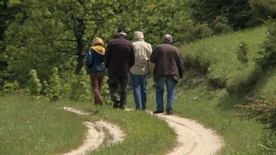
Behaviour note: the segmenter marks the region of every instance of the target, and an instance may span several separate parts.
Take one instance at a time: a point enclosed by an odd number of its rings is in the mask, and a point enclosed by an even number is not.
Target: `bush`
[[[268,17],[276,18],[276,11],[275,4],[276,6],[276,1],[270,0],[249,0],[249,3],[252,9],[252,11],[254,15],[255,16],[259,19],[261,19],[263,21],[267,20]]]
[[[215,20],[214,19],[211,23],[211,27],[214,31],[216,33],[221,33],[230,32],[232,31],[232,27],[229,25],[227,17],[224,15],[220,15],[216,17]]]
[[[29,76],[30,76],[27,84],[29,93],[36,96],[39,96],[42,89],[42,83],[41,85],[40,80],[37,76],[37,74],[36,70],[32,70],[29,72]]]
[[[259,99],[255,99],[253,100],[253,104],[242,105],[238,105],[239,108],[242,108],[240,109],[246,113],[241,114],[241,117],[245,119],[254,119],[260,123],[268,125],[268,129],[270,129],[274,131],[276,131],[276,90],[274,93],[266,97],[263,97]]]
[[[267,23],[269,24],[268,32],[268,36],[266,40],[263,44],[262,46],[262,50],[259,51],[259,53],[261,57],[257,61],[258,63],[265,71],[268,70],[272,69],[276,67],[276,43],[275,45],[276,39],[276,20],[271,20]]]
[[[70,98],[76,100],[91,100],[91,85],[89,80],[89,76],[85,74],[87,73],[86,72],[84,68],[82,68],[79,74],[71,76],[71,80],[69,81],[71,86],[71,89]]]
[[[248,62],[248,47],[247,43],[243,42],[241,42],[240,45],[239,51],[237,53],[237,57],[239,61],[243,64],[247,64]]]
[[[210,36],[214,33],[212,29],[210,28],[209,28],[208,24],[205,23],[201,24],[195,24],[191,22],[186,22],[185,24],[179,25],[175,27],[175,31],[180,34],[182,38],[179,40],[184,40],[186,42],[190,42],[194,41],[198,39],[202,39],[202,38]]]

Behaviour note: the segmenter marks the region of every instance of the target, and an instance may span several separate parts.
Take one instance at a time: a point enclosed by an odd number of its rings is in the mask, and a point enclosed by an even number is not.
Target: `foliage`
[[[235,30],[242,28],[246,28],[248,27],[255,26],[256,23],[252,23],[252,21],[255,21],[253,16],[252,15],[251,11],[252,9],[249,4],[247,0],[223,0],[225,1],[217,0],[190,0],[190,3],[188,3],[192,11],[192,17],[194,18],[195,22],[200,22],[198,23],[206,22],[209,24],[213,22],[213,21],[217,19],[215,18],[226,17],[228,22],[231,27]]]
[[[244,64],[247,64],[248,62],[248,46],[246,42],[241,42],[240,46],[238,47],[240,47],[237,53],[237,57],[240,62]]]
[[[16,79],[10,80],[9,79],[11,78],[6,70],[8,66],[6,61],[5,59],[6,55],[4,52],[6,45],[5,41],[4,40],[5,37],[4,36],[5,32],[7,29],[9,25],[9,24],[13,22],[15,18],[15,16],[19,11],[19,7],[15,5],[10,4],[9,1],[10,0],[4,0],[0,1],[0,71],[1,69],[0,76],[0,85],[1,87],[5,84],[3,83],[11,83]],[[0,89],[1,90],[2,88]]]
[[[191,22],[186,22],[179,25],[175,26],[175,31],[181,34],[181,40],[182,40],[188,43],[189,42],[191,42],[200,39],[210,36],[213,34],[213,30],[209,28],[208,24],[205,23],[201,24],[195,24]]]
[[[270,17],[275,19],[276,17],[276,1],[272,0],[249,0],[250,6],[252,7],[252,11],[255,17],[256,16],[259,20],[264,21],[268,19]]]
[[[261,146],[263,154],[270,155],[271,155],[275,154],[276,150],[275,145],[276,147],[276,132],[271,132],[273,133],[269,133],[265,134],[264,138],[262,138],[263,144]]]
[[[109,91],[109,87],[107,82],[108,78],[106,75],[103,80],[102,85],[101,94],[105,103],[105,104],[110,105],[114,104],[113,103],[110,96]]]
[[[232,30],[232,28],[230,24],[229,26],[228,17],[227,19],[226,15],[218,15],[220,16],[216,16],[216,17],[210,24],[211,28],[213,29],[215,33],[220,33],[231,32]]]
[[[264,42],[262,46],[262,48],[259,52],[260,56],[261,56],[257,61],[258,63],[265,71],[270,70],[276,67],[276,43],[275,45],[276,39],[276,20],[271,20],[269,23],[268,34],[267,38]]]
[[[81,74],[73,75],[71,77],[71,81],[70,79],[71,84],[70,88],[71,88],[70,94],[70,98],[74,100],[91,100],[91,95],[92,95],[91,91],[91,87],[88,75],[86,75],[86,73],[85,69],[82,69],[80,73]]]
[[[123,27],[126,31],[128,35],[128,39],[132,39],[134,31],[139,30],[145,33],[146,40],[154,45],[159,44],[160,39],[165,33],[178,34],[172,31],[176,20],[172,17],[181,17],[185,15],[184,11],[180,11],[183,4],[176,1],[169,3],[164,0],[147,0],[142,2],[135,0],[127,1],[123,0],[117,1],[113,0],[105,1],[93,1],[95,0],[81,1],[76,0],[68,1],[58,0],[42,1],[26,0],[23,2],[15,0],[9,0],[10,4],[17,7],[21,11],[16,12],[14,21],[9,23],[4,37],[5,50],[2,56],[5,58],[2,60],[5,72],[8,73],[8,77],[0,76],[4,80],[13,81],[17,79],[22,87],[25,87],[24,81],[27,81],[28,73],[31,69],[35,69],[42,81],[49,80],[49,76],[53,67],[59,68],[71,58],[76,57],[74,61],[78,62],[74,66],[76,74],[80,72],[83,65],[83,59],[85,56],[85,52],[90,45],[93,38],[100,37],[106,42],[113,38],[119,27]],[[6,6],[11,8],[11,5]]]
[[[270,96],[263,97],[259,99],[255,99],[253,100],[253,104],[241,105],[237,106],[240,107],[245,113],[241,115],[242,118],[249,119],[254,119],[259,122],[263,124],[267,124],[269,126],[268,128],[275,131],[276,129],[276,119],[275,121],[276,115],[276,90],[274,93],[269,95]]]
[[[47,86],[49,87],[45,89],[49,89],[48,90],[48,94],[45,95],[52,101],[54,101],[60,98],[61,98],[63,91],[62,79],[60,77],[59,72],[57,67],[54,67],[52,70],[52,74],[50,78]]]
[[[42,83],[41,85],[40,80],[37,76],[36,70],[31,70],[29,74],[29,76],[30,74],[29,79],[27,83],[30,94],[37,96],[41,94],[40,93],[42,89]]]
[[[15,91],[19,89],[19,84],[17,80],[16,80],[12,82],[5,82],[3,88],[3,92],[8,93],[14,92]]]

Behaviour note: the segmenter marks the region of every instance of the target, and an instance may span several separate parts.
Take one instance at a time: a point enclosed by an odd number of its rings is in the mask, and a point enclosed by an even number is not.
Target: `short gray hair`
[[[163,42],[166,43],[172,43],[173,41],[172,36],[170,34],[166,34],[163,38]]]

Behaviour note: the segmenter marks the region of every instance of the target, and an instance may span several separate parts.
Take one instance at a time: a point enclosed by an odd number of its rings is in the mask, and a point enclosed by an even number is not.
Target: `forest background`
[[[229,95],[243,98],[250,98],[238,106],[246,112],[243,118],[253,118],[262,123],[267,124],[272,133],[276,128],[275,96],[273,87],[268,91],[260,95],[249,95],[258,84],[262,77],[267,77],[275,73],[276,57],[276,21],[276,6],[274,0],[228,0],[224,1],[216,0],[173,0],[169,2],[164,0],[146,0],[142,1],[134,0],[127,1],[123,0],[104,0],[100,1],[88,0],[51,0],[47,1],[25,0],[0,0],[0,69],[0,94],[19,92],[27,93],[37,98],[44,96],[51,102],[64,98],[69,98],[75,100],[91,100],[91,90],[84,65],[86,53],[94,37],[102,37],[106,44],[116,33],[118,28],[123,27],[126,31],[129,40],[133,40],[132,36],[136,30],[145,32],[145,40],[154,47],[160,43],[163,35],[168,33],[172,35],[176,46],[180,46],[192,44],[206,38],[253,28],[264,25],[268,28],[266,38],[258,51],[258,57],[253,60],[254,64],[249,75],[245,79],[237,80],[226,75],[221,75],[211,72],[212,62],[201,59],[200,55],[183,54],[186,71],[194,69],[204,74],[209,74],[208,83],[216,89],[225,89]],[[237,53],[238,60],[246,66],[249,61],[247,42],[242,42]],[[109,101],[108,92],[103,92],[105,99]],[[271,146],[270,150],[275,150],[275,146]]]

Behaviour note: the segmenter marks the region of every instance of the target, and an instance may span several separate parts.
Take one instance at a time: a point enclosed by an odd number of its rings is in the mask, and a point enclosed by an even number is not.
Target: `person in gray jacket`
[[[134,35],[134,42],[133,42],[135,58],[135,63],[130,69],[130,74],[131,82],[133,90],[133,94],[136,107],[136,110],[144,110],[146,109],[147,95],[147,88],[146,90],[148,77],[149,76],[150,66],[151,63],[149,61],[152,51],[152,49],[151,44],[148,43],[144,41],[144,36],[143,32],[139,31],[136,31]]]
[[[171,35],[167,34],[163,37],[163,44],[158,45],[153,51],[151,57],[150,56],[150,61],[155,64],[154,71],[154,79],[156,83],[156,99],[157,105],[156,110],[152,113],[156,114],[165,112],[164,111],[164,103],[163,99],[164,91],[164,84],[166,84],[167,92],[167,100],[166,111],[168,115],[173,114],[173,108],[174,96],[176,88],[176,84],[178,83],[180,77],[181,78],[182,78],[184,69],[182,57],[180,52],[178,48],[172,45],[173,40]]]

